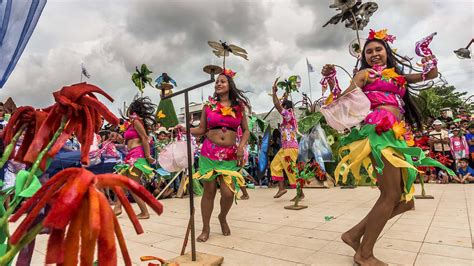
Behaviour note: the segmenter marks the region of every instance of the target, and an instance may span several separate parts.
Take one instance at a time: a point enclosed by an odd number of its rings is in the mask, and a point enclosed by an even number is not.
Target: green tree
[[[467,100],[468,96],[467,97],[468,92],[462,92],[458,91],[455,87],[451,85],[445,86],[435,86],[429,89],[421,91],[418,95],[423,99],[417,99],[418,104],[422,107],[421,110],[424,117],[439,117],[441,108],[450,108],[453,110],[462,107],[466,108],[468,111],[472,109],[472,104],[468,104]]]

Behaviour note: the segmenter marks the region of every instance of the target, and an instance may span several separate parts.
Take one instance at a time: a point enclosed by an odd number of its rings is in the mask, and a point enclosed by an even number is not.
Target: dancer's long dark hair
[[[223,76],[227,79],[229,90],[229,98],[231,102],[231,105],[234,106],[239,105],[239,101],[241,103],[250,110],[251,108],[249,99],[245,96],[245,92],[237,88],[233,79],[233,78],[226,76],[228,75],[220,74]],[[214,94],[214,98],[220,101],[220,97],[215,93]]]
[[[157,105],[153,104],[150,98],[148,97],[141,97],[134,99],[134,100],[130,105],[128,109],[128,114],[132,114],[135,113],[143,120],[145,129],[148,132],[153,126],[156,122],[155,118],[155,114]]]
[[[394,52],[391,48],[385,41],[377,39],[372,39],[365,42],[362,54],[361,65],[360,70],[366,69],[371,67],[368,63],[365,57],[365,50],[367,45],[372,42],[377,42],[383,45],[386,51],[387,55],[387,68],[395,68],[395,72],[400,75],[403,75],[403,68],[406,67],[410,69],[414,70],[411,64],[405,60],[400,56]],[[423,125],[422,123],[423,119],[419,108],[414,98],[418,97],[412,90],[410,86],[406,83],[406,92],[403,98],[405,105],[405,114],[404,114],[406,122],[412,125],[412,127],[416,124],[417,128],[421,129]]]

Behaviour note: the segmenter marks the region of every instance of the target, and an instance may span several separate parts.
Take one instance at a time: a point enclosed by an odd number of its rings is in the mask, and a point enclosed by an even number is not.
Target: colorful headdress
[[[236,74],[237,73],[233,71],[230,69],[225,69],[225,67],[221,73],[222,74],[230,78],[234,78],[234,77]]]
[[[395,36],[387,34],[388,29],[383,29],[377,32],[371,29],[370,30],[369,35],[367,39],[368,40],[378,39],[387,42],[393,43],[393,42],[396,38]]]

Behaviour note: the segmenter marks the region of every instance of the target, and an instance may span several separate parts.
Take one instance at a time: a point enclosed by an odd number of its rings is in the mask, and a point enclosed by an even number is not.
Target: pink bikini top
[[[238,127],[241,125],[242,116],[241,107],[239,106],[233,106],[231,111],[230,107],[223,107],[219,104],[211,104],[206,104],[205,110],[207,122],[207,129],[218,129],[229,130],[237,132]]]
[[[138,116],[134,115],[130,116],[131,120],[130,124],[124,133],[124,139],[126,140],[135,139],[140,137],[138,133],[134,127],[133,124],[135,119],[139,119]]]
[[[404,87],[400,87],[396,84],[391,81],[387,81],[377,78],[373,83],[368,84],[361,89],[367,96],[371,103],[371,110],[376,108],[382,105],[390,105],[398,107],[402,112],[404,104],[403,99],[402,99],[406,92],[406,90]]]

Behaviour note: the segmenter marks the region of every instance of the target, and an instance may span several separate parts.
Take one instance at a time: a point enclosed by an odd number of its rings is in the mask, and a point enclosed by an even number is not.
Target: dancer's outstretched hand
[[[323,76],[327,76],[333,72],[334,70],[335,72],[335,68],[333,64],[327,64],[325,65],[324,65],[322,70],[321,73]]]
[[[430,55],[423,57],[421,60],[421,61],[423,64],[431,60],[437,59],[436,58],[436,56],[434,55]]]
[[[273,85],[272,88],[273,93],[277,93],[278,89],[277,85],[279,78],[278,76],[275,80]]]

